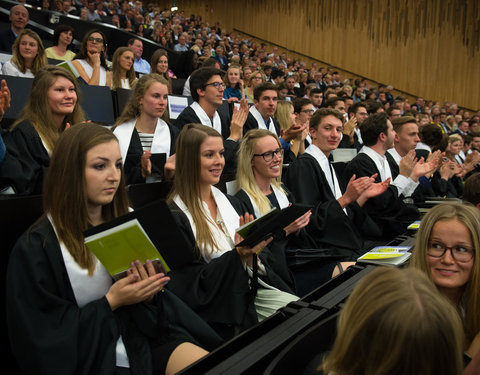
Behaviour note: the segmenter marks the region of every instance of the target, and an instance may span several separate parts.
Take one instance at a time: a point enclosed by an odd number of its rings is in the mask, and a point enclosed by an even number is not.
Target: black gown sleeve
[[[170,271],[171,279],[167,288],[180,298],[191,308],[222,335],[228,334],[232,335],[236,328],[245,329],[258,322],[255,311],[253,295],[249,286],[249,277],[236,250],[227,251],[221,256],[206,263],[200,256],[190,224],[187,217],[176,205],[172,203],[171,208],[174,219],[190,247],[190,251],[194,252],[198,260],[182,268]]]
[[[76,304],[55,234],[47,219],[43,219],[21,238],[16,244],[10,257],[7,273],[7,319],[12,350],[23,370],[30,373],[43,374],[61,373],[66,374],[87,374],[93,372],[105,374],[113,374],[115,365],[115,347],[120,334],[120,326],[105,297],[100,298],[80,308]]]
[[[316,248],[330,248],[334,252],[349,257],[355,257],[363,251],[363,239],[362,237],[331,192],[329,188],[324,175],[314,158],[307,154],[304,154],[292,163],[289,167],[284,177],[284,182],[287,187],[294,197],[296,202],[313,206],[310,222],[306,229],[309,234],[315,241],[317,245]]]
[[[12,131],[6,132],[3,136],[7,151],[4,161],[0,166],[0,186],[12,186],[16,194],[23,195],[32,195],[41,194],[42,190],[43,181],[49,166],[50,158],[42,142],[40,137],[29,121],[23,121],[13,128]]]

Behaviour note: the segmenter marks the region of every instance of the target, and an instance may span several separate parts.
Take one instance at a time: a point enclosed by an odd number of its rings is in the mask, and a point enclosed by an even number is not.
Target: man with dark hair
[[[220,68],[220,64],[215,58],[211,57],[205,60],[204,60],[201,66],[202,67],[211,67],[215,68],[219,70]],[[185,82],[182,95],[185,96],[191,96],[190,83],[190,75]]]
[[[392,106],[388,108],[387,108],[386,112],[389,119],[391,122],[394,118],[398,118],[402,115],[402,111],[399,108]]]
[[[9,29],[5,30],[0,33],[0,51],[11,53],[12,51],[12,46],[18,34],[25,28],[28,23],[29,19],[29,14],[27,9],[22,5],[14,5],[10,10],[9,18],[11,25]]]
[[[438,147],[442,140],[443,136],[442,130],[437,126],[433,124],[428,124],[430,125],[425,125],[420,128],[419,133],[420,142],[417,142],[416,149],[417,159],[422,157],[426,160],[433,149]]]
[[[466,120],[461,120],[457,125],[457,129],[451,133],[454,134],[467,135],[469,131],[469,122]]]
[[[346,112],[345,104],[344,99],[337,96],[333,96],[327,100],[325,104],[327,108],[331,108],[336,110],[340,112],[341,114],[345,116]]]
[[[271,81],[276,85],[277,85],[285,80],[285,73],[281,70],[277,68],[272,68],[271,76]]]
[[[150,64],[146,60],[142,59],[143,49],[143,43],[140,39],[136,38],[132,38],[128,40],[127,45],[134,53],[134,68],[135,72],[145,74],[150,74]]]
[[[244,126],[244,134],[251,129],[267,129],[279,136],[280,136],[280,124],[273,117],[277,107],[278,95],[277,88],[273,83],[266,82],[259,85],[254,88],[254,98],[253,105],[250,107],[249,114]]]
[[[384,239],[388,240],[404,232],[409,224],[419,218],[419,212],[413,205],[405,204],[401,196],[413,192],[411,180],[416,183],[420,177],[433,171],[436,165],[432,163],[415,163],[415,156],[413,152],[405,162],[405,172],[397,176],[384,193],[368,201],[365,205],[367,212],[383,230]],[[392,180],[392,172],[384,153],[393,146],[396,135],[391,122],[385,113],[379,113],[370,116],[362,123],[361,133],[364,145],[360,151],[347,165],[344,172],[344,178],[347,182],[353,175],[357,177],[376,175],[376,182]],[[403,171],[403,164],[399,169]]]
[[[346,189],[330,161],[330,153],[337,148],[342,134],[342,114],[334,109],[326,108],[321,108],[314,113],[310,120],[310,132],[312,143],[301,156],[291,163],[284,177],[284,181],[287,187],[292,193],[298,203],[307,204],[313,206],[310,222],[306,229],[308,233],[317,242],[318,246],[334,249],[340,254],[351,260],[355,260],[366,248],[364,239],[373,238],[380,235],[380,231],[374,223],[368,218],[360,207],[370,198],[384,191],[389,184],[373,184],[373,178],[367,177],[349,180]]]
[[[355,148],[358,152],[363,145],[363,141],[361,137],[360,127],[363,122],[368,116],[367,109],[365,103],[361,102],[356,102],[349,107],[348,112],[349,121],[345,124],[343,133],[344,135],[340,144],[338,148]]]
[[[238,143],[242,137],[244,123],[247,115],[248,109],[246,102],[242,102],[239,110],[235,111],[231,120],[228,114],[216,112],[223,102],[223,92],[225,88],[225,84],[222,79],[222,71],[211,67],[206,67],[195,70],[190,77],[190,84],[191,94],[194,101],[191,105],[185,108],[176,119],[175,124],[178,128],[182,129],[185,124],[194,123],[199,123],[213,128],[221,134],[224,140],[225,156],[225,164],[224,173],[234,173],[236,169],[236,154],[238,147]]]
[[[462,198],[463,201],[472,204],[480,210],[480,173],[476,173],[468,177],[465,181],[464,188]]]
[[[310,90],[309,94],[309,98],[311,101],[315,111],[321,107],[323,99],[323,93],[321,89],[317,88],[314,88]]]

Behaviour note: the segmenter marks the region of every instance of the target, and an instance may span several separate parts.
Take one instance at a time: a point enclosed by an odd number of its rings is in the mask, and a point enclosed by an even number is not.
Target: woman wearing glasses
[[[106,54],[107,46],[105,36],[100,30],[92,29],[84,36],[80,50],[73,62],[74,65],[81,77],[87,84],[91,85],[106,86],[111,87],[111,76],[106,63]]]
[[[260,84],[265,82],[265,77],[262,71],[256,71],[251,74],[248,80],[248,84],[245,88],[245,96],[248,102],[252,104],[253,104],[254,96],[253,91],[256,86]]]
[[[472,206],[457,204],[443,204],[434,207],[426,214],[421,223],[411,263],[412,266],[425,272],[435,284],[440,292],[449,298],[457,307],[460,314],[463,319],[467,343],[467,355],[472,357],[480,351],[480,236],[479,232],[480,224],[480,211]]]
[[[252,129],[245,135],[239,148],[236,185],[239,190],[235,196],[240,200],[254,217],[258,217],[266,213],[273,207],[280,209],[288,207],[293,201],[293,197],[281,183],[281,175],[283,155],[283,149],[277,136],[269,131],[262,129]],[[307,226],[310,220],[311,210],[284,228],[284,237],[275,238],[271,247],[276,256],[278,266],[277,273],[284,275],[285,279],[291,278],[285,255],[285,249],[314,249],[318,247],[316,243],[303,228]],[[320,263],[316,263],[312,269],[305,268],[293,270],[293,277],[295,281],[296,294],[302,296],[329,279],[339,271],[335,269],[336,263],[325,259]]]

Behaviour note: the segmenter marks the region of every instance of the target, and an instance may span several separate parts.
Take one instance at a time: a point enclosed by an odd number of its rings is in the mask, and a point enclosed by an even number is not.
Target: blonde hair
[[[32,38],[36,41],[37,45],[37,53],[30,69],[34,77],[38,71],[48,63],[45,53],[45,49],[39,35],[35,32],[29,29],[23,29],[18,35],[12,47],[12,63],[17,67],[20,72],[25,73],[27,69],[24,58],[20,53],[20,46],[21,40],[24,36],[28,36]]]
[[[285,130],[289,128],[291,126],[290,121],[290,108],[293,108],[293,103],[289,101],[283,100],[277,102],[277,108],[274,115],[274,118],[280,123],[281,129]]]
[[[193,219],[196,229],[195,235],[197,246],[205,250],[218,248],[217,243],[210,230],[208,222],[211,220],[204,210],[201,198],[200,187],[200,147],[207,137],[223,137],[215,129],[201,124],[187,124],[183,128],[178,137],[176,143],[176,157],[175,176],[172,189],[167,199],[168,203],[172,203],[174,198],[178,195],[186,205]]]
[[[337,335],[332,350],[323,363],[322,368],[325,374],[348,375],[406,375],[415,374],[448,375],[459,375],[463,372],[462,349],[462,328],[460,319],[452,304],[436,290],[426,276],[417,270],[380,267],[372,271],[359,282],[343,307],[337,322]]]
[[[270,201],[260,189],[257,184],[252,166],[252,161],[255,153],[258,140],[267,137],[271,137],[276,140],[279,148],[282,147],[278,137],[273,133],[265,129],[252,129],[245,134],[239,147],[238,153],[237,172],[236,177],[237,187],[244,190],[253,200],[259,210],[260,214],[263,214],[269,211],[271,207]],[[281,184],[281,175],[278,178],[272,179],[271,184],[280,190],[284,191]]]
[[[428,260],[428,252],[430,238],[433,227],[438,221],[448,221],[455,220],[460,222],[466,226],[471,234],[474,254],[471,276],[465,287],[462,298],[462,306],[465,310],[465,317],[464,322],[467,342],[471,342],[480,329],[480,235],[479,231],[480,225],[480,211],[475,207],[469,204],[459,204],[450,203],[438,205],[432,208],[423,218],[417,235],[416,242],[411,261],[410,266],[421,270],[432,280],[430,266]]]
[[[45,143],[48,149],[52,151],[60,134],[63,132],[67,123],[74,124],[85,121],[85,115],[80,105],[80,94],[78,84],[75,78],[65,69],[57,66],[47,65],[39,70],[33,79],[32,86],[28,99],[17,121],[12,125],[12,129],[21,122],[26,120],[30,122]],[[47,92],[59,77],[63,77],[67,79],[74,85],[77,97],[76,103],[72,113],[65,116],[62,126],[59,129],[53,118],[52,112],[49,104]]]
[[[128,47],[118,47],[115,52],[112,59],[112,89],[120,88],[122,87],[121,80],[119,62],[121,56],[126,52],[131,52],[133,55],[133,51]],[[131,89],[133,89],[137,80],[135,73],[133,63],[130,70],[126,72],[126,77],[128,80]]]
[[[242,69],[241,65],[234,63],[230,65],[227,70],[226,73],[223,78],[224,82],[228,88],[229,86],[230,88],[230,83],[228,80],[228,72],[233,69],[238,69],[240,79],[244,78],[243,77]],[[238,82],[235,86],[235,88],[239,89],[240,87],[240,83]]]
[[[168,87],[168,83],[161,75],[154,73],[143,76],[137,80],[131,96],[121,115],[117,119],[112,129],[113,130],[119,125],[131,120],[140,116],[142,109],[140,104],[140,100],[154,83],[159,83],[164,85]],[[168,107],[162,116],[162,118],[165,122],[169,122]]]

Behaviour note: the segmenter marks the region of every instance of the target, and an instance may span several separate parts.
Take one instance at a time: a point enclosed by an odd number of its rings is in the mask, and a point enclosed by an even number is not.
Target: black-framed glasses
[[[274,155],[276,155],[281,158],[283,158],[282,157],[284,153],[284,149],[282,148],[277,148],[276,150],[272,151],[268,151],[261,154],[255,154],[253,155],[258,157],[261,156],[267,162],[273,161]]]
[[[209,86],[213,86],[214,87],[218,90],[220,90],[220,88],[224,89],[226,88],[226,84],[222,82],[215,82],[211,83],[205,84],[205,87]]]
[[[91,42],[95,41],[97,43],[103,43],[103,39],[101,38],[97,38],[90,36],[89,36],[87,40]]]
[[[441,243],[437,242],[431,242],[428,249],[427,254],[432,257],[439,258],[443,257],[446,251],[450,250],[453,259],[459,262],[466,262],[470,261],[473,257],[473,250],[465,246],[457,245],[452,247],[448,247]]]
[[[314,110],[312,109],[307,109],[305,110],[301,110],[300,112],[312,114],[314,113]]]

